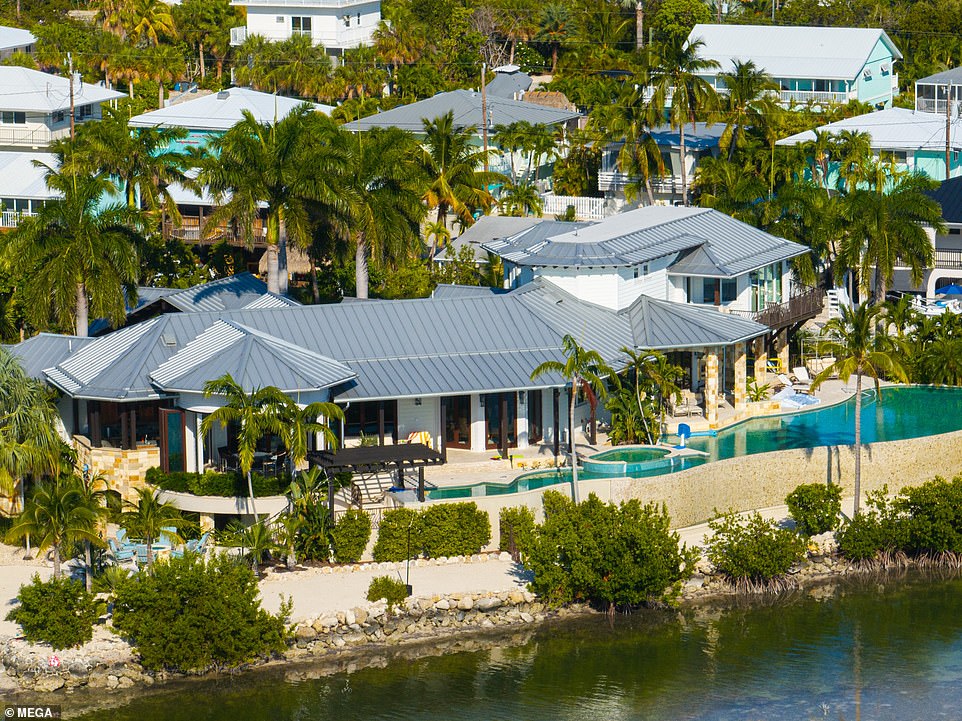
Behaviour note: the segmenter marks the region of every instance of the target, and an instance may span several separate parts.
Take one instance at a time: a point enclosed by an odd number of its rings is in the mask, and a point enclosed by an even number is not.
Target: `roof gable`
[[[727,345],[753,338],[767,331],[767,328],[753,321],[731,314],[725,314],[713,309],[653,299],[642,295],[636,302],[621,312],[629,320],[635,348],[662,349]]]

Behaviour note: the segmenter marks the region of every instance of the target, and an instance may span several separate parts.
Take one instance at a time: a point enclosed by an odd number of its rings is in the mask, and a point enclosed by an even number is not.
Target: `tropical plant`
[[[807,546],[805,538],[790,530],[782,528],[774,521],[766,520],[756,511],[743,518],[732,512],[708,523],[713,535],[706,537],[705,550],[708,560],[723,574],[736,584],[736,588],[747,589],[758,587],[770,587],[789,571],[793,565],[803,558]]]
[[[42,480],[38,483],[25,508],[7,533],[8,540],[16,541],[29,535],[34,541],[39,551],[52,550],[54,578],[60,578],[63,553],[75,542],[86,540],[98,545],[103,543],[97,534],[96,527],[100,509],[90,504],[72,474],[61,474],[55,477]]]
[[[310,437],[320,435],[327,448],[336,449],[339,441],[329,424],[330,420],[344,421],[344,413],[340,406],[329,402],[315,402],[302,406],[290,398],[285,396],[286,402],[280,410],[280,420],[284,430],[282,437],[286,448],[292,471],[307,457]]]
[[[542,6],[541,14],[538,21],[538,29],[535,35],[535,39],[548,45],[551,50],[551,67],[550,72],[553,76],[557,69],[559,48],[577,31],[577,23],[569,8],[565,4],[554,2]]]
[[[244,552],[244,556],[250,563],[255,575],[259,575],[261,563],[269,558],[278,547],[274,537],[274,531],[263,519],[259,519],[255,523],[245,526],[235,522],[227,530],[226,538],[228,545],[241,548]]]
[[[176,32],[171,7],[161,0],[131,0],[128,33],[136,43],[142,41],[149,46],[159,46],[161,37],[173,37]]]
[[[237,438],[237,450],[241,470],[247,478],[251,513],[256,517],[251,471],[257,446],[268,435],[284,437],[287,430],[284,423],[284,415],[289,407],[290,399],[276,387],[268,386],[247,390],[228,373],[220,378],[206,382],[204,390],[204,397],[218,396],[223,398],[223,405],[204,417],[201,426],[202,433],[207,434],[214,425],[219,423],[223,429],[230,423],[236,423],[239,427]]]
[[[380,576],[372,578],[365,598],[372,603],[384,599],[387,603],[388,610],[391,611],[397,606],[403,604],[408,595],[406,584],[399,580],[391,578],[390,576]]]
[[[885,331],[881,315],[882,307],[864,303],[853,310],[843,306],[841,310],[841,317],[831,319],[823,329],[828,353],[837,359],[814,378],[811,388],[816,389],[829,378],[837,376],[846,384],[853,374],[856,378],[854,424],[855,444],[854,476],[855,514],[859,514],[861,483],[861,420],[863,377],[870,377],[874,383],[878,403],[882,402],[879,390],[879,381],[882,376],[902,382],[907,381],[907,374],[901,362],[900,355]]]
[[[518,217],[533,215],[538,217],[542,217],[543,201],[535,186],[528,183],[516,184],[511,183],[504,187],[499,201],[499,208],[502,215]]]
[[[179,510],[169,502],[160,500],[158,492],[150,488],[136,488],[136,502],[125,501],[124,506],[126,510],[121,515],[120,524],[126,531],[130,538],[142,539],[146,545],[146,554],[148,571],[153,571],[153,543],[164,535],[171,538],[173,542],[183,542],[179,535],[164,530],[168,528],[179,529],[186,525],[186,521]]]
[[[841,511],[841,487],[835,484],[812,483],[799,485],[786,497],[786,503],[799,533],[807,536],[818,535],[837,528]]]
[[[370,516],[361,510],[349,509],[336,520],[332,534],[332,550],[335,563],[355,563],[360,560],[370,539],[372,526]]]
[[[721,115],[726,125],[719,142],[722,150],[727,151],[729,160],[733,160],[736,150],[746,145],[746,134],[753,128],[762,128],[781,111],[774,95],[781,87],[762,69],[758,68],[752,60],[743,61],[735,59],[731,72],[719,73],[718,77],[723,81],[727,91],[721,98]]]
[[[85,471],[83,475],[74,475],[73,480],[81,494],[80,503],[85,507],[95,510],[99,520],[108,518],[110,514],[110,499],[114,499],[114,507],[120,503],[119,494],[110,490],[107,480],[102,474],[91,474]],[[93,542],[88,538],[83,538],[84,556],[85,588],[88,593],[92,591],[93,585]]]
[[[31,583],[21,586],[18,595],[19,604],[7,614],[6,620],[18,623],[21,627],[25,639],[32,644],[47,643],[55,650],[77,647],[91,640],[93,635],[93,627],[98,617],[98,603],[94,596],[79,583],[70,579],[55,578],[41,582],[39,575],[34,575]]]
[[[135,285],[139,272],[137,245],[142,239],[140,234],[141,220],[137,210],[118,204],[104,204],[104,196],[116,191],[115,186],[103,176],[75,175],[49,170],[46,177],[47,186],[62,197],[46,202],[34,216],[24,218],[16,229],[2,237],[2,258],[7,267],[28,267],[27,282],[22,291],[28,318],[36,325],[44,328],[52,315],[62,324],[74,324],[77,336],[87,336],[90,311],[95,317],[106,318],[119,325],[126,319],[127,302],[135,297]]]
[[[718,109],[718,98],[716,92],[703,76],[709,70],[719,67],[718,62],[700,57],[699,52],[704,43],[700,40],[689,42],[678,40],[659,47],[651,76],[653,92],[649,107],[651,123],[656,124],[661,120],[665,108],[668,108],[668,120],[671,127],[679,130],[680,158],[686,158],[685,123],[692,123],[692,128],[700,115],[709,116]],[[682,161],[680,169],[683,203],[688,206],[688,183],[686,166]]]
[[[605,380],[615,374],[597,351],[584,349],[569,333],[562,338],[562,352],[566,358],[564,362],[552,360],[543,362],[532,371],[531,376],[532,381],[547,374],[560,375],[570,386],[569,421],[569,437],[571,457],[572,483],[572,497],[575,502],[579,502],[577,449],[575,437],[575,409],[578,397],[583,394],[592,406],[592,416],[598,399],[606,396]]]

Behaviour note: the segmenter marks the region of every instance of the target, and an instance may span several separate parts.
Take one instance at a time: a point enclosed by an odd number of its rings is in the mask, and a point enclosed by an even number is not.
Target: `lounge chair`
[[[792,369],[796,380],[794,386],[797,390],[807,393],[811,390],[812,379],[808,372],[807,368],[803,366],[796,367]]]
[[[672,399],[671,408],[672,414],[675,418],[684,415],[689,417],[693,415],[703,415],[703,410],[699,404],[697,395],[689,390],[681,390],[681,402],[676,404]]]
[[[118,545],[114,539],[108,539],[108,544],[115,560],[119,563],[132,560],[135,554],[134,550]]]
[[[776,379],[779,389],[788,388],[793,390],[796,390],[794,382],[784,373],[776,374]]]

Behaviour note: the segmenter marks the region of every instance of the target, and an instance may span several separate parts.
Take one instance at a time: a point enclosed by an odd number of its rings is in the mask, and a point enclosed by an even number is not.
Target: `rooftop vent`
[[[172,335],[167,333],[161,334],[161,342],[167,347],[173,348],[177,346],[176,338]]]
[[[220,100],[225,100],[230,97],[230,93],[229,90],[222,90],[217,93],[217,99]]]

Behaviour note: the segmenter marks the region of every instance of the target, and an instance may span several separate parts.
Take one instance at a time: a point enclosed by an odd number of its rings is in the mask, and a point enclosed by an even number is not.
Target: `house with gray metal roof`
[[[695,24],[688,37],[688,42],[702,41],[699,57],[716,61],[720,67],[703,75],[720,93],[725,91],[724,81],[719,74],[732,72],[735,61],[753,61],[756,67],[771,76],[780,86],[779,101],[788,107],[809,104],[843,104],[855,100],[880,108],[892,106],[892,100],[899,90],[895,63],[902,59],[902,54],[884,30],[877,28],[820,27],[722,24]]]

